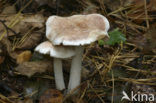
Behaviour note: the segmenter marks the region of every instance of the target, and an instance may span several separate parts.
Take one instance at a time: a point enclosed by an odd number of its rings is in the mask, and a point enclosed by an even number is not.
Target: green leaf
[[[108,33],[110,37],[110,38],[106,43],[106,44],[111,45],[115,45],[117,43],[118,44],[122,42],[125,42],[126,40],[126,39],[123,33],[119,31],[118,27],[117,29],[115,29],[112,31]]]
[[[110,37],[110,39],[109,40],[105,42],[104,40],[99,40],[98,43],[100,45],[105,45],[103,44],[111,45],[120,44],[121,42],[125,42],[126,40],[126,39],[123,33],[119,31],[118,27],[117,29],[115,29],[112,31],[108,33]]]
[[[101,46],[103,46],[105,44],[104,40],[98,40],[98,44]]]

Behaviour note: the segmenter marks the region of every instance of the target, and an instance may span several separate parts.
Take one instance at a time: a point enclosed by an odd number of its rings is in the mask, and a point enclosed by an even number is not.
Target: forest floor
[[[0,0],[0,103],[63,103],[87,103],[133,103],[137,101],[141,103],[156,103],[156,0],[114,0],[113,2],[110,0],[10,0]],[[64,96],[63,92],[55,90],[55,80],[54,82],[52,59],[48,55],[44,55],[34,52],[35,47],[42,42],[46,40],[45,33],[45,23],[47,18],[52,15],[67,16],[78,14],[89,14],[91,13],[98,13],[103,15],[108,18],[110,25],[109,33],[110,39],[106,42],[102,39],[90,45],[85,47],[85,51],[83,58],[82,69],[83,67],[81,85],[77,89],[81,88],[78,94],[74,95],[72,93]],[[72,60],[64,60],[63,62],[65,82],[68,84],[70,61]],[[122,98],[125,93],[129,96],[130,100],[122,99]],[[135,99],[132,99],[132,93],[136,94]],[[141,97],[142,93],[146,95],[144,98]],[[155,96],[153,100],[152,94]]]

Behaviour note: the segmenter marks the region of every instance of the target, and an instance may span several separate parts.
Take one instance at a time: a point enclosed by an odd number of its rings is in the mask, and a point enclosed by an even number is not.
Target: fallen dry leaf
[[[45,16],[44,18],[42,14],[37,14],[33,15],[23,15],[24,19],[21,21],[27,23],[31,23],[33,27],[36,27],[40,28],[44,26],[45,18]]]
[[[14,26],[10,26],[10,28],[18,34],[19,32],[20,34],[21,29],[24,28],[26,29],[26,25],[24,25],[24,23],[18,21],[21,21],[23,18],[22,14],[21,16],[20,14],[17,18],[16,22]],[[7,15],[0,15],[0,20],[3,21],[4,21],[5,25],[8,26],[9,26],[13,19],[14,20],[16,16],[15,14],[9,14]],[[0,30],[1,35],[4,31],[4,30],[8,29],[4,27],[4,24],[3,26],[1,22],[0,27],[3,27],[1,28],[0,29]],[[16,35],[14,33],[12,34],[13,33],[8,30],[9,31],[8,36]]]
[[[63,95],[60,91],[53,89],[49,89],[41,96],[40,101],[39,103],[63,103]]]
[[[15,5],[10,6],[12,5],[8,5],[7,7],[6,5],[1,14],[15,14],[16,12],[16,10]]]
[[[18,55],[18,53],[12,50],[12,46],[10,41],[6,38],[4,37],[1,41],[1,43],[5,46],[6,50],[5,53],[8,52],[9,56],[13,58],[14,59],[16,59]]]
[[[4,53],[8,53],[10,57],[11,57],[16,60],[17,58],[23,52],[23,49],[31,49],[32,45],[33,47],[36,46],[38,44],[36,43],[37,40],[35,41],[35,39],[32,38],[33,39],[28,42],[28,45],[25,45],[25,47],[24,46],[22,47],[22,45],[21,45],[21,48],[18,47],[18,50],[15,49],[13,49],[13,46],[12,43],[10,42],[11,41],[4,37],[3,39],[2,39],[0,44],[4,44],[5,45],[6,51]],[[20,59],[22,58],[21,56],[19,57]],[[34,44],[32,42],[36,42]],[[29,42],[31,42],[29,43]],[[23,56],[25,56],[23,55]],[[7,51],[7,52],[6,52]],[[21,58],[20,57],[21,57]],[[24,59],[24,58],[23,58]],[[19,60],[19,59],[18,60]]]
[[[25,62],[18,65],[15,69],[17,71],[23,75],[30,77],[36,73],[42,73],[49,69],[50,70],[52,70],[53,67],[51,66],[53,66],[51,61],[36,61],[32,62]]]
[[[8,28],[4,27],[4,26],[1,22],[0,25],[0,33],[1,33],[5,32],[3,31],[7,29],[9,33],[8,32],[8,36],[12,36],[21,33],[19,34],[23,35],[29,31],[31,27],[32,28],[40,28],[44,27],[45,19],[42,14],[22,14],[17,16],[16,14],[10,14],[12,15],[8,14],[10,15],[0,15],[0,20],[2,21],[6,21],[4,22],[5,24]],[[14,31],[15,33],[10,32],[12,31],[11,30]],[[10,30],[8,29],[12,29]]]
[[[29,61],[32,55],[31,51],[27,50],[28,51],[24,51],[17,56],[16,62],[19,64],[21,64],[21,63]]]
[[[18,43],[17,44],[15,48],[22,49],[31,49],[37,46],[40,42],[42,38],[42,34],[37,32],[34,32],[29,35],[31,36],[25,37],[27,38],[23,41]],[[28,41],[29,41],[29,42],[28,43]]]
[[[17,45],[17,48],[16,45],[14,45],[9,41],[11,40],[8,40],[5,36],[1,41],[5,46],[6,50],[13,59],[16,59],[18,55],[22,52],[23,52],[23,49],[31,49],[37,45],[38,43],[39,41],[40,43],[40,39],[42,39],[40,34],[36,33],[34,35],[32,34],[33,35],[29,37],[31,38],[29,38],[22,43],[22,45]],[[18,50],[15,49],[18,48]],[[13,48],[14,47],[14,50]]]

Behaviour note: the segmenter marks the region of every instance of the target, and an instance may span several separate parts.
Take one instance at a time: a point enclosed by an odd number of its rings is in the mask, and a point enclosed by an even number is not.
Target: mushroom
[[[62,90],[65,89],[65,85],[63,77],[62,64],[61,58],[62,59],[69,58],[75,55],[75,51],[74,48],[70,47],[56,46],[54,46],[51,42],[47,41],[44,42],[38,45],[35,49],[35,51],[37,51],[42,54],[50,54],[51,57],[54,57],[54,61],[53,59],[54,65],[54,72],[56,87],[58,90]]]
[[[86,45],[88,45],[100,39],[109,37],[107,32],[110,26],[109,25],[109,21],[103,16],[99,14],[90,14],[86,15],[75,15],[68,17],[50,16],[47,21],[46,24],[46,37],[50,40],[53,45],[57,46],[61,45],[65,47],[65,48],[70,47],[75,47],[75,54],[72,59],[70,74],[69,82],[68,87],[68,92],[80,85],[81,77],[81,72],[82,58],[85,44]]]

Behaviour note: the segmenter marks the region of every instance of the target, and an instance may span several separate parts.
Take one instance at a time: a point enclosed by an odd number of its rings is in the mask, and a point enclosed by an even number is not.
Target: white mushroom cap
[[[75,48],[73,47],[69,47],[57,46],[53,46],[51,42],[47,41],[44,42],[38,45],[35,49],[35,51],[37,51],[42,54],[50,54],[51,57],[60,58],[69,58],[75,55]]]
[[[86,15],[76,15],[68,17],[50,16],[47,21],[46,24],[46,37],[51,41],[53,45],[61,45],[59,44],[73,46],[86,45],[96,41],[97,40],[107,37],[109,37],[107,32],[110,27],[109,24],[108,20],[103,16],[99,14],[90,14]]]

